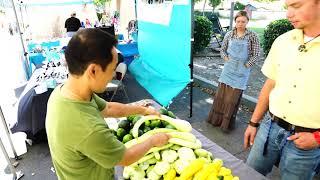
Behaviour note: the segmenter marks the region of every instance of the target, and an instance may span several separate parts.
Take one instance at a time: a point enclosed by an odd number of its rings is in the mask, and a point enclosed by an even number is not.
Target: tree
[[[209,4],[213,9],[214,10],[221,2],[221,0],[209,0]]]
[[[97,6],[104,6],[106,2],[112,1],[110,0],[93,0],[94,4]]]

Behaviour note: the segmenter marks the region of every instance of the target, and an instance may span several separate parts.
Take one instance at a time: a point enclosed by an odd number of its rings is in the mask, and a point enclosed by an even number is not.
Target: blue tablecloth
[[[30,53],[29,56],[30,63],[34,64],[36,67],[41,66],[42,64],[42,63],[46,58],[43,53]]]
[[[134,56],[139,55],[137,42],[131,42],[129,43],[120,43],[117,45],[117,49],[120,51],[124,58],[124,64],[125,62],[128,66],[134,59]]]
[[[117,46],[117,48],[125,58],[128,57],[132,56],[139,55],[137,42],[132,42],[130,43],[119,43]]]

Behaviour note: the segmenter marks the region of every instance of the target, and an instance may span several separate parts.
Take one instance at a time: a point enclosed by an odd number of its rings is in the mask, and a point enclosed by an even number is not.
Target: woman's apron
[[[248,48],[248,40],[246,39],[241,40],[235,39],[231,39],[233,40],[229,40],[228,48],[227,51],[229,60],[225,62],[225,64],[222,72],[218,81],[225,84],[230,86],[233,88],[244,90],[246,89],[251,69],[250,66],[248,69],[245,65],[248,61],[249,57]]]

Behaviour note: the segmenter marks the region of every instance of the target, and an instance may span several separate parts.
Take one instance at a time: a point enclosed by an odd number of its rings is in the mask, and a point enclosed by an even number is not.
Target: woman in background
[[[259,57],[260,49],[260,45],[259,40],[256,34],[246,28],[249,21],[249,18],[246,11],[239,11],[235,17],[235,28],[227,33],[224,38],[221,49],[221,56],[225,62],[224,67],[219,79],[219,85],[216,93],[214,97],[214,102],[208,117],[208,122],[215,126],[220,126],[224,131],[228,131],[234,129],[236,116],[242,95],[242,93],[246,88],[250,73],[251,68]]]

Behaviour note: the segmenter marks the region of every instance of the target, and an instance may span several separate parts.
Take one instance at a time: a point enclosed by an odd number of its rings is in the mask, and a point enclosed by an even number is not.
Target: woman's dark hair
[[[249,17],[246,11],[239,11],[236,15],[234,19],[236,21],[237,18],[240,17],[246,17],[249,22]]]
[[[68,67],[70,73],[76,75],[82,75],[87,68],[89,64],[97,64],[101,66],[104,71],[106,69],[107,65],[111,63],[113,58],[112,53],[112,48],[117,45],[117,40],[111,35],[98,29],[92,28],[83,29],[78,31],[71,39],[68,44],[65,51],[65,56]]]

